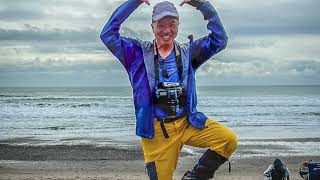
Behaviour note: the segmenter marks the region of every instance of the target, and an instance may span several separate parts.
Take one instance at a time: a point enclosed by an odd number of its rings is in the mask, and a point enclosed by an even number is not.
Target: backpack
[[[271,174],[272,180],[284,180],[285,176],[285,170],[283,166],[281,167],[275,167],[271,170]]]

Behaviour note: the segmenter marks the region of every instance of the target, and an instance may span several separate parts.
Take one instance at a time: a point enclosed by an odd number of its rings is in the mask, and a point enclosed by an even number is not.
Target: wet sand
[[[125,180],[129,179],[140,180],[148,179],[145,172],[142,151],[139,144],[128,146],[104,146],[82,145],[30,145],[21,143],[16,140],[15,142],[5,141],[0,142],[0,179],[81,179],[90,179]],[[291,180],[299,180],[298,170],[301,162],[311,160],[316,160],[320,161],[320,154],[308,155],[265,156],[252,154],[251,150],[259,148],[263,149],[268,147],[256,147],[253,145],[240,145],[238,151],[231,160],[232,170],[228,174],[228,163],[226,163],[217,171],[215,180],[251,180],[264,179],[262,173],[275,158],[280,158],[289,168],[291,172]],[[179,161],[178,167],[175,174],[175,179],[180,179],[185,171],[193,167],[201,153],[197,153],[197,155],[190,154],[183,152]],[[309,141],[318,141],[318,139],[305,139]],[[280,146],[278,147],[271,147],[277,149],[285,148]],[[246,156],[241,155],[246,154]]]

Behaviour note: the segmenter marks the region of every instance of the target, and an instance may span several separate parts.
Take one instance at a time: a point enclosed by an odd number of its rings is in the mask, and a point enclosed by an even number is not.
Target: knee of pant
[[[228,146],[230,150],[230,152],[234,152],[236,150],[238,143],[238,139],[235,133],[231,131],[228,135]]]
[[[225,131],[224,135],[223,133],[223,137],[222,141],[216,144],[214,144],[211,146],[210,147],[211,150],[216,152],[222,156],[228,159],[229,159],[232,154],[233,154],[237,147],[238,142],[236,134],[229,130],[230,131]]]

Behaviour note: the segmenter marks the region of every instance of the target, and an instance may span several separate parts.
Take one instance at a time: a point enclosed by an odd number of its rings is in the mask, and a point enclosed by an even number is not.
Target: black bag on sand
[[[276,159],[273,165],[274,165],[273,169],[271,170],[271,174],[272,180],[283,180],[285,177],[285,169],[281,161],[277,159]]]
[[[285,176],[284,168],[283,170],[281,169],[274,169],[276,168],[272,169],[271,175],[272,179],[273,180],[283,180]]]

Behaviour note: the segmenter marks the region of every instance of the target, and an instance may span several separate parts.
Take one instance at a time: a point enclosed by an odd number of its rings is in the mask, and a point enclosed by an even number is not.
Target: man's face
[[[179,21],[175,18],[169,17],[165,17],[161,19],[153,23],[152,22],[152,26],[153,32],[157,41],[158,45],[162,46],[163,45],[168,45],[173,44],[178,32]]]

